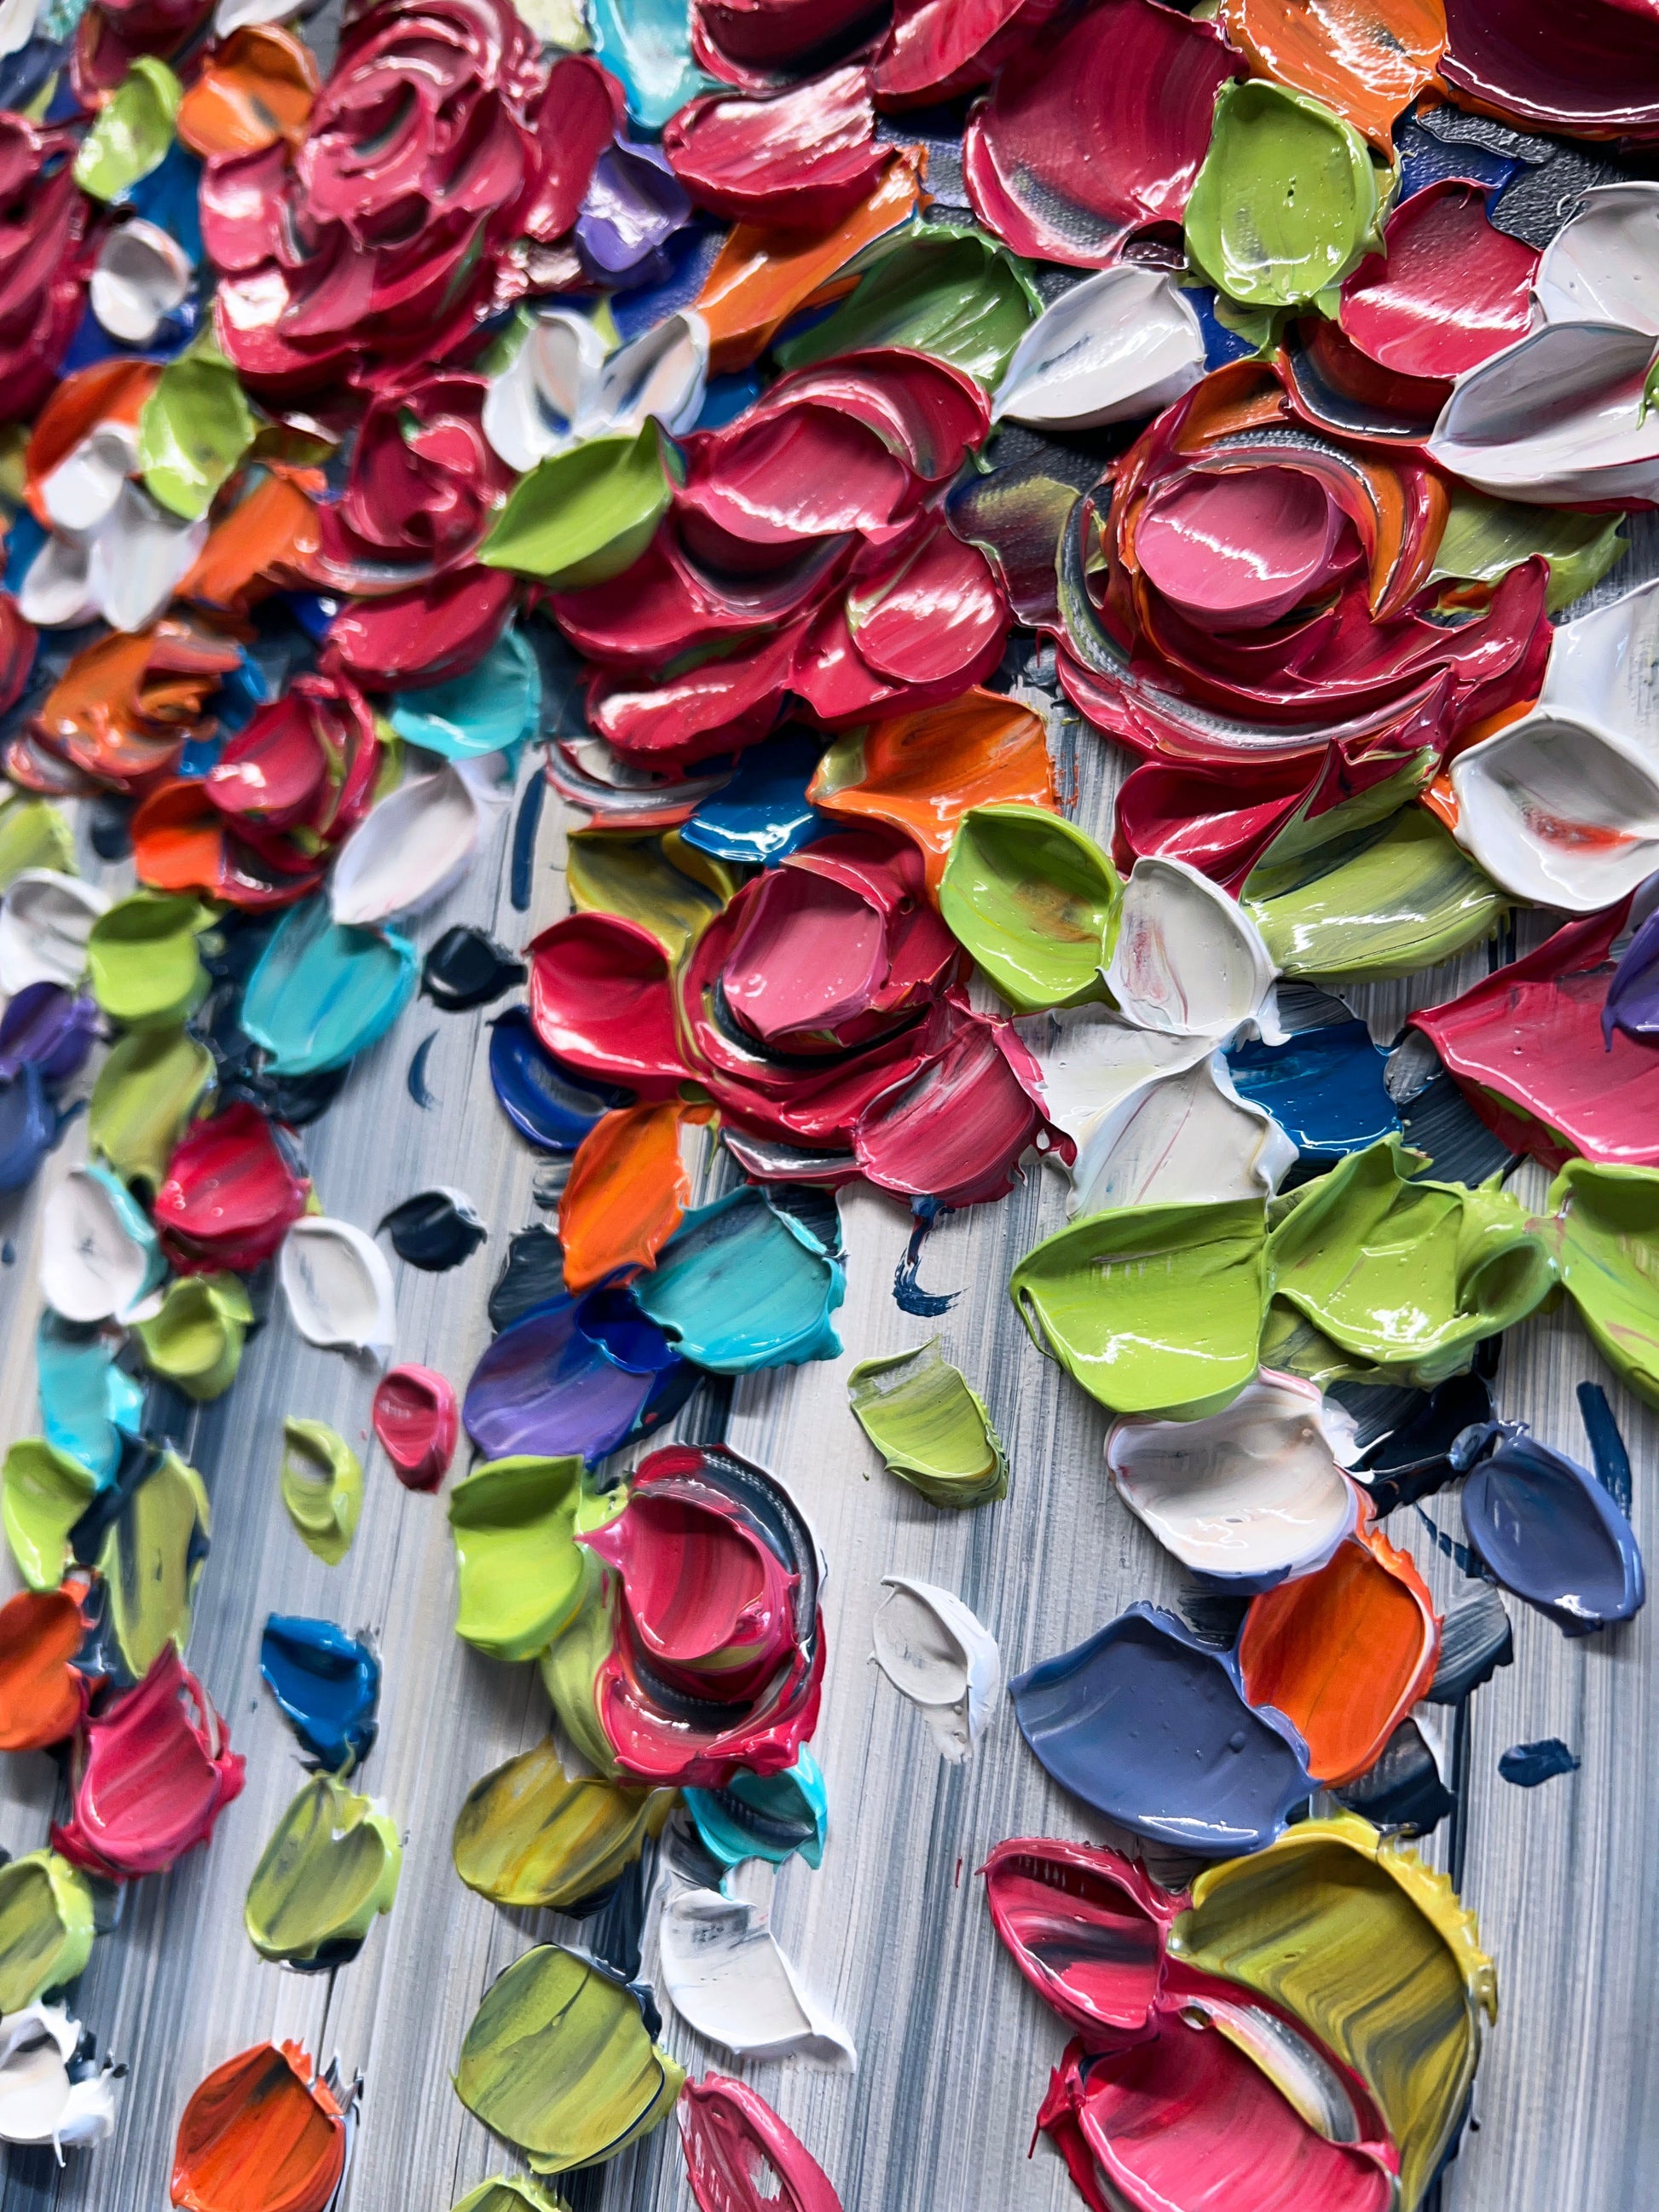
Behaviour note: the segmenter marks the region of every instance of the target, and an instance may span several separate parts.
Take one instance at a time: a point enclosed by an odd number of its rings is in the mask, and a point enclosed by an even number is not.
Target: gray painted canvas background
[[[489,1981],[533,1941],[582,1936],[558,1916],[505,1913],[463,1887],[449,1863],[451,1823],[470,1784],[544,1734],[549,1711],[533,1668],[491,1663],[453,1638],[454,1574],[442,1499],[404,1492],[368,1435],[374,1368],[302,1342],[278,1303],[228,1398],[201,1412],[186,1442],[212,1492],[213,1536],[188,1654],[248,1759],[247,1784],[206,1848],[133,1888],[80,1984],[79,2013],[130,2069],[115,2140],[56,2169],[48,2152],[10,2153],[1,2212],[164,2212],[177,2118],[203,2075],[253,2041],[295,2036],[366,2083],[343,2212],[436,2212],[513,2159],[460,2106],[448,2080],[466,2024]],[[1010,1200],[948,1219],[925,1247],[924,1284],[963,1295],[937,1325],[904,1316],[890,1291],[910,1224],[898,1204],[859,1190],[842,1206],[849,1261],[842,1359],[738,1382],[730,1406],[730,1441],[784,1480],[812,1518],[830,1564],[824,1715],[813,1746],[830,1787],[830,1838],[821,1871],[795,1862],[757,1886],[805,1983],[851,2030],[860,2055],[855,2075],[736,2063],[667,2016],[665,2039],[691,2070],[743,2070],[805,2139],[853,2212],[1058,2212],[1079,2201],[1046,2146],[1027,2159],[1034,2118],[1066,2036],[1000,1952],[974,1872],[994,1842],[1017,1833],[1101,1835],[1026,1754],[1006,1705],[965,1769],[944,1765],[921,1723],[867,1662],[880,1577],[898,1571],[957,1589],[999,1638],[1009,1673],[1075,1643],[1133,1598],[1175,1596],[1175,1571],[1115,1498],[1103,1468],[1103,1416],[1027,1339],[1005,1296],[1013,1262],[1063,1218],[1061,1183],[1036,1165]],[[1653,1608],[1625,1628],[1575,1642],[1515,1604],[1516,1661],[1473,1700],[1465,1893],[1498,1964],[1502,2010],[1477,2081],[1474,2124],[1444,2184],[1443,2212],[1628,2212],[1659,2157],[1659,2044],[1653,2017],[1656,1664]],[[392,1203],[434,1182],[465,1189],[491,1227],[484,1249],[451,1274],[428,1276],[397,1262],[398,1356],[465,1379],[489,1336],[484,1304],[513,1230],[536,1218],[533,1158],[495,1107],[483,1064],[489,1009],[445,1017],[417,1000],[303,1140],[324,1209],[370,1228]],[[358,1784],[386,1802],[408,1833],[401,1893],[354,1963],[331,1977],[301,1977],[258,1960],[240,1925],[249,1874],[301,1775],[293,1741],[258,1683],[258,1631],[270,1610],[321,1615],[376,1635],[385,1660],[380,1737]],[[933,1328],[988,1401],[1012,1462],[1010,1498],[967,1516],[939,1513],[883,1471],[845,1408],[844,1372],[854,1359],[921,1342]],[[1636,1532],[1656,1557],[1655,1415],[1620,1389],[1566,1307],[1510,1333],[1497,1386],[1502,1411],[1583,1458],[1574,1386],[1587,1377],[1607,1386],[1634,1462]],[[289,1525],[276,1490],[282,1419],[291,1413],[331,1421],[363,1451],[368,1492],[356,1545],[337,1569],[313,1559]],[[78,1123],[30,1192],[0,1206],[15,1258],[0,1271],[0,1443],[36,1430],[33,1341],[42,1204],[85,1146]],[[563,823],[549,799],[528,916],[509,907],[505,821],[482,848],[466,883],[414,932],[423,948],[453,921],[480,922],[514,945],[563,912]],[[671,2123],[599,2176],[568,2185],[586,2212],[680,2212],[691,2205]],[[45,1843],[58,1795],[52,1762],[35,1754],[0,1759],[0,1844],[15,1853]],[[1480,951],[1425,976],[1357,994],[1379,1038],[1393,1039],[1406,1005],[1443,999],[1486,969]],[[1099,740],[1061,730],[1061,790],[1077,768],[1078,819],[1104,836],[1115,766]],[[1505,1747],[1554,1734],[1580,1754],[1581,1771],[1526,1792],[1498,1778]],[[1414,1553],[1443,1607],[1462,1579],[1410,1515],[1388,1527]],[[404,1086],[410,1054],[430,1030],[432,1110],[416,1110]],[[1646,542],[1598,598],[1659,569]],[[1527,1164],[1510,1187],[1537,1204],[1547,1179]],[[1446,1863],[1444,1826],[1425,1856]],[[1523,916],[1523,946],[1547,932]]]

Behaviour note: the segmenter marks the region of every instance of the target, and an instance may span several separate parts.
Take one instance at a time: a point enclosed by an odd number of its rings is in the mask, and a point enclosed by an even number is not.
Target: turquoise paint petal
[[[673,1338],[684,1357],[714,1372],[738,1373],[839,1356],[842,1347],[830,1318],[846,1294],[844,1269],[804,1224],[774,1206],[760,1187],[748,1186],[709,1206],[688,1212],[681,1228],[661,1252],[655,1270],[639,1278],[630,1287],[638,1307]]]
[[[698,93],[717,88],[692,60],[687,0],[590,0],[589,18],[595,55],[623,83],[629,116],[645,130],[656,133],[684,103]]]
[[[247,1037],[271,1054],[268,1072],[278,1075],[310,1075],[342,1066],[381,1036],[413,995],[417,981],[418,957],[414,945],[398,933],[333,924],[325,898],[309,899],[283,918],[248,980],[240,1015]]]
[[[38,1389],[44,1433],[49,1443],[87,1466],[97,1477],[101,1488],[112,1482],[118,1470],[124,1437],[139,1434],[145,1393],[139,1384],[113,1364],[112,1343],[99,1329],[71,1324],[48,1309],[42,1316],[37,1335]]]
[[[511,749],[535,733],[539,721],[542,696],[541,672],[533,651],[515,629],[509,628],[483,660],[465,676],[431,689],[395,695],[389,720],[405,741],[453,759],[471,758]]]
[[[796,1850],[814,1869],[821,1863],[828,1824],[827,1784],[809,1749],[804,1748],[794,1767],[764,1777],[739,1768],[723,1790],[687,1788],[682,1794],[703,1843],[713,1855],[729,1868],[755,1857],[780,1864]]]

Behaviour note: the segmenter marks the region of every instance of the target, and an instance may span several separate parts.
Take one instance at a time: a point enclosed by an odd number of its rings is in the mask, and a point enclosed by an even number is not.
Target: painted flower
[[[1059,549],[1061,684],[1089,719],[1146,762],[1119,798],[1120,861],[1152,850],[1186,858],[1224,881],[1236,881],[1299,806],[1318,814],[1410,771],[1420,784],[1488,718],[1535,697],[1548,652],[1546,562],[1524,559],[1488,589],[1443,606],[1434,565],[1450,507],[1448,479],[1416,454],[1349,444],[1300,420],[1281,375],[1261,363],[1241,362],[1214,372],[1160,416],[1072,512]]]
[[[246,380],[271,394],[316,390],[355,368],[446,359],[489,313],[528,289],[527,257],[569,234],[621,112],[619,89],[595,62],[577,56],[544,62],[535,37],[505,0],[404,0],[356,13],[295,155],[283,143],[210,161],[201,190],[207,251],[226,275],[217,296],[220,342]]]
[[[62,361],[81,319],[90,268],[83,246],[91,209],[70,173],[75,140],[66,131],[37,127],[21,116],[0,112],[0,421],[26,421],[55,387]]]
[[[513,577],[471,561],[514,477],[485,439],[480,422],[489,380],[468,373],[415,371],[389,378],[379,386],[356,434],[345,491],[337,502],[319,509],[320,543],[311,572],[323,590],[353,595],[331,631],[331,658],[358,680],[374,688],[404,688],[467,672],[495,641],[510,612],[515,588]]]
[[[562,1066],[663,1097],[687,1080],[702,1085],[719,1106],[727,1140],[752,1174],[837,1182],[860,1174],[884,1188],[960,1206],[1003,1194],[1027,1146],[1054,1141],[1039,1105],[1037,1065],[1009,1024],[974,1013],[963,994],[969,963],[927,896],[921,854],[896,834],[871,829],[830,836],[744,884],[674,969],[659,944],[637,925],[602,913],[575,915],[543,933],[532,947],[531,1016],[540,1041]]]
[[[603,1528],[578,1538],[609,1570],[614,1628],[611,1651],[599,1661],[592,1691],[599,1724],[623,1774],[661,1784],[719,1789],[740,1768],[766,1775],[792,1767],[817,1723],[826,1651],[818,1597],[821,1571],[816,1540],[786,1490],[765,1472],[724,1449],[672,1445],[640,1462],[623,1511]]]
[[[330,855],[369,811],[382,757],[372,714],[358,688],[342,673],[299,675],[281,698],[258,709],[242,730],[229,738],[206,777],[173,779],[150,792],[133,819],[134,849],[140,878],[155,889],[197,890],[242,908],[273,908],[291,903],[319,888]]]
[[[858,352],[785,376],[731,425],[688,437],[670,510],[646,554],[613,581],[553,595],[550,606],[567,637],[600,667],[588,690],[591,726],[623,752],[654,765],[680,767],[759,740],[776,725],[792,698],[826,727],[951,700],[985,678],[1000,662],[1011,617],[1003,590],[981,552],[954,536],[942,515],[942,495],[966,456],[988,434],[989,407],[981,386],[966,373],[922,353],[893,348]]]

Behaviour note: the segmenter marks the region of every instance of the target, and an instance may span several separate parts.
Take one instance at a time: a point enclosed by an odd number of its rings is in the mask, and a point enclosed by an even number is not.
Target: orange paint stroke
[[[1392,156],[1392,125],[1431,77],[1446,47],[1448,33],[1443,0],[1224,0],[1222,18],[1228,38],[1249,60],[1254,73],[1310,94],[1353,125],[1386,155]]]
[[[88,1688],[71,1664],[83,1640],[84,1624],[77,1590],[68,1585],[56,1591],[21,1591],[0,1607],[0,1750],[20,1751],[41,1748],[62,1741],[74,1730],[86,1708]]]
[[[285,472],[264,476],[213,528],[199,556],[178,587],[177,597],[219,611],[241,614],[252,601],[288,583],[298,583],[320,545],[320,528],[313,503]]]
[[[560,1204],[557,1226],[564,1250],[564,1280],[571,1290],[586,1289],[621,1267],[652,1267],[659,1252],[679,1226],[690,1192],[680,1151],[680,1128],[689,1121],[707,1121],[709,1110],[672,1101],[608,1111],[590,1130],[577,1151]]]
[[[821,763],[807,793],[811,802],[830,814],[876,820],[909,835],[923,852],[928,890],[936,894],[957,827],[969,808],[1018,801],[1055,810],[1056,798],[1044,722],[1036,712],[1002,696],[975,688],[949,704],[866,724],[842,733]]]
[[[311,2061],[301,2044],[287,2041],[280,2048],[266,2042],[239,2054],[207,2075],[191,2095],[179,2124],[171,2186],[172,2203],[190,2212],[323,2212],[339,2181],[346,2154],[345,2127],[340,2107],[325,2082],[313,2079]]]
[[[40,490],[44,481],[94,428],[106,421],[135,427],[161,374],[159,363],[117,358],[68,375],[58,386],[34,423],[26,450],[26,495],[32,512],[44,528],[52,526]]]
[[[206,704],[224,675],[237,665],[240,656],[235,645],[174,618],[163,618],[145,633],[107,633],[76,654],[48,695],[36,720],[39,734],[51,749],[87,774],[124,787],[171,767],[185,741],[207,730]]]
[[[308,46],[291,33],[274,24],[251,24],[237,30],[210,56],[185,95],[177,117],[178,136],[203,158],[257,151],[284,139],[296,147],[303,138],[319,82],[315,58]]]
[[[1409,1557],[1371,1528],[1342,1543],[1329,1563],[1312,1575],[1290,1581],[1252,1601],[1239,1641],[1238,1657],[1245,1693],[1251,1705],[1272,1705],[1291,1721],[1308,1745],[1310,1771],[1322,1784],[1341,1784],[1368,1771],[1433,1677],[1441,1631],[1430,1592]]]
[[[694,305],[709,329],[711,370],[721,374],[747,368],[757,358],[784,321],[839,274],[859,252],[909,219],[919,204],[920,188],[915,167],[908,155],[896,161],[872,193],[830,233],[819,236],[796,229],[738,223],[727,237]]]

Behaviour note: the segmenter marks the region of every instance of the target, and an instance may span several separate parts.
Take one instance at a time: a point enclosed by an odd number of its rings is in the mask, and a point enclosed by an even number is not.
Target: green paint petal
[[[293,1526],[310,1551],[330,1565],[337,1565],[350,1547],[362,1507],[363,1474],[360,1460],[343,1438],[326,1425],[315,1419],[289,1418],[283,1423],[285,1443],[280,1476],[282,1497]]]
[[[133,61],[129,74],[100,112],[76,153],[73,168],[76,182],[93,198],[107,202],[117,199],[161,164],[173,140],[175,120],[184,92],[179,79],[162,60],[145,54]]]
[[[453,2207],[452,2212],[569,2212],[564,2199],[539,2188],[535,2183],[521,2177],[495,2176],[480,2184]]]
[[[169,1285],[158,1314],[135,1325],[148,1366],[200,1403],[217,1398],[230,1386],[239,1369],[247,1329],[253,1319],[252,1306],[241,1279],[232,1273],[174,1279]]]
[[[98,1487],[96,1477],[77,1461],[38,1437],[14,1442],[0,1467],[0,1512],[13,1558],[29,1588],[40,1591],[58,1589],[70,1559],[70,1532],[87,1508]]]
[[[138,464],[145,485],[161,505],[185,520],[194,520],[206,514],[216,492],[231,476],[255,437],[258,425],[233,367],[215,348],[204,344],[168,363],[145,405],[139,422]]]
[[[1008,804],[971,808],[963,817],[952,842],[939,892],[939,911],[947,926],[1000,992],[1023,1014],[1106,997],[1103,979],[1115,939],[1123,885],[1109,860],[1084,832],[1045,809]]]
[[[1342,1161],[1334,1171],[1296,1194],[1299,1201],[1273,1231],[1267,1249],[1273,1293],[1305,1316],[1337,1346],[1427,1389],[1466,1365],[1476,1345],[1526,1317],[1549,1294],[1556,1275],[1548,1251],[1520,1206],[1500,1190],[1406,1179],[1425,1159],[1393,1136]]]
[[[1258,881],[1275,890],[1284,886],[1295,887],[1336,854],[1346,854],[1364,845],[1368,833],[1373,835],[1413,802],[1437,770],[1437,757],[1432,748],[1424,747],[1390,776],[1315,816],[1308,813],[1311,799],[1305,799],[1271,841],[1246,883],[1246,891]]]
[[[1128,1208],[1081,1219],[1040,1243],[1013,1270],[1009,1291],[1033,1340],[1051,1352],[1091,1395],[1115,1411],[1191,1418],[1222,1409],[1254,1375],[1266,1290],[1264,1206],[1256,1200],[1207,1205],[1168,1205]]]
[[[0,895],[26,870],[38,869],[70,875],[77,874],[72,830],[62,811],[45,799],[27,798],[13,791],[0,805]]]
[[[653,933],[675,962],[735,894],[739,879],[723,864],[684,843],[675,831],[661,836],[640,836],[599,830],[577,830],[568,836],[566,883],[574,910],[611,913],[637,922]]]
[[[301,1789],[283,1815],[252,1875],[245,1904],[244,1923],[255,1949],[264,1958],[307,1969],[331,1968],[355,1958],[376,1917],[390,1911],[396,1897],[403,1856],[394,1822],[366,1796],[356,1795],[333,1777],[319,1773]]]
[[[195,1010],[207,993],[208,975],[200,958],[197,938],[211,919],[207,910],[194,898],[139,891],[117,902],[94,922],[87,945],[91,990],[100,1008],[116,1020],[135,1029],[175,1029]]]
[[[456,1633],[490,1656],[510,1661],[533,1658],[568,1623],[582,1601],[591,1557],[573,1541],[581,1492],[582,1462],[579,1458],[514,1457],[488,1463],[453,1486],[447,1511],[457,1556],[459,1599]]]
[[[599,1967],[563,1948],[547,1944],[528,1952],[509,1966],[488,1991],[464,2039],[454,2082],[462,2102],[493,2131],[525,2150],[535,2172],[550,2173],[604,2162],[657,2124],[676,2101],[685,2078],[682,2069],[651,2040],[636,1997]]]
[[[1324,1392],[1339,1382],[1357,1382],[1382,1386],[1397,1384],[1399,1377],[1379,1365],[1342,1349],[1293,1306],[1275,1297],[1270,1301],[1260,1341],[1259,1356],[1261,1365],[1314,1382]]]
[[[82,1971],[91,1953],[94,1929],[93,1893],[84,1874],[53,1851],[42,1849],[0,1865],[0,2014],[12,2014],[31,2004],[47,1991],[63,1987]]]
[[[1254,869],[1243,887],[1240,902],[1255,921],[1274,963],[1285,973],[1373,981],[1412,975],[1443,962],[1493,933],[1510,903],[1431,815],[1415,805],[1394,816],[1383,827],[1320,847],[1293,861]]]
[[[190,1632],[193,1600],[207,1552],[210,1527],[209,1500],[199,1473],[170,1451],[131,1496],[105,1540],[97,1565],[107,1587],[109,1625],[122,1660],[134,1680],[142,1680],[170,1639],[183,1651]]]
[[[553,1741],[550,1738],[486,1776],[470,1790],[455,1823],[452,1846],[454,1866],[464,1884],[502,1905],[566,1910],[600,1893],[640,1856],[647,1833],[659,1832],[675,1801],[675,1792],[623,1785],[600,1778],[568,1778]]]
[[[1557,614],[1584,593],[1608,571],[1626,548],[1620,532],[1623,516],[1583,514],[1567,509],[1527,507],[1492,497],[1460,484],[1452,485],[1447,523],[1428,581],[1495,582],[1528,557],[1542,554],[1550,567],[1546,611]]]
[[[605,580],[623,572],[645,551],[672,497],[662,436],[653,421],[635,435],[595,438],[544,459],[517,483],[477,556],[483,564],[540,577],[560,588],[573,588]]]
[[[1547,1194],[1553,1216],[1534,1224],[1549,1238],[1562,1280],[1596,1347],[1624,1382],[1650,1405],[1659,1406],[1659,1172],[1638,1167],[1601,1164],[1576,1158],[1569,1161]]]
[[[594,1689],[599,1670],[612,1648],[615,1598],[611,1581],[596,1571],[591,1577],[576,1614],[539,1656],[539,1672],[556,1714],[575,1748],[600,1774],[615,1778],[620,1771],[599,1717]]]
[[[1307,304],[1340,283],[1368,252],[1380,250],[1383,197],[1365,139],[1352,125],[1307,94],[1257,79],[1226,84],[1218,100],[1210,147],[1188,204],[1184,225],[1189,256],[1212,283],[1236,301],[1260,309]]]
[[[134,1030],[118,1040],[99,1073],[88,1103],[88,1144],[127,1182],[141,1181],[159,1188],[174,1146],[214,1082],[215,1065],[210,1052],[182,1029]]]
[[[775,349],[780,366],[789,371],[862,348],[897,346],[927,352],[966,371],[991,388],[1000,381],[1021,339],[1042,311],[1025,264],[981,230],[918,222],[874,244],[852,270],[863,271],[853,293],[824,319]]]
[[[984,1403],[956,1367],[944,1359],[936,1337],[919,1349],[860,1363],[848,1376],[851,1410],[890,1470],[938,1507],[971,1508],[1006,1497],[1008,1486],[1007,1458]]]

